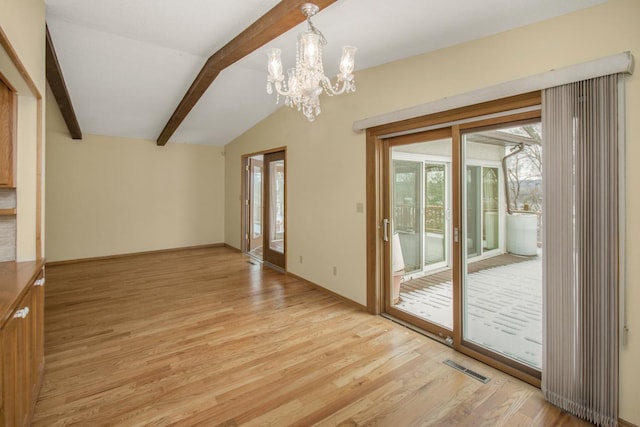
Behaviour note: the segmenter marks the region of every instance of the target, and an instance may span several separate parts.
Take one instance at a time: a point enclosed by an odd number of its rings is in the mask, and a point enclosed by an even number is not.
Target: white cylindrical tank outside
[[[506,216],[507,236],[506,235],[507,245],[507,252],[518,255],[532,256],[537,254],[537,215],[533,214],[511,214]]]

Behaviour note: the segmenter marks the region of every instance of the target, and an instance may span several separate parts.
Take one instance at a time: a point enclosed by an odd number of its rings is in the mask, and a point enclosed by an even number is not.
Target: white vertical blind
[[[618,305],[619,259],[618,124],[617,75],[613,74],[548,89],[543,92],[543,128],[545,147],[543,156],[545,217],[544,230],[544,346],[542,388],[546,399],[567,411],[598,425],[616,426],[618,417]]]

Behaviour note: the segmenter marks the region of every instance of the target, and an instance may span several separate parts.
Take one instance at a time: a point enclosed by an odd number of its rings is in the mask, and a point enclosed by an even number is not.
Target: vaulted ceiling
[[[222,48],[280,2],[270,0],[46,0],[48,26],[70,97],[83,133],[157,140],[194,80],[209,57]],[[325,70],[330,78],[336,75],[342,45],[357,45],[355,81],[360,70],[461,43],[605,2],[600,0],[338,0],[312,19],[328,40],[324,53]],[[276,110],[275,96],[266,94],[266,48],[282,47],[284,67],[294,65],[296,36],[305,28],[303,22],[221,71],[210,86],[170,137],[170,141],[223,146]]]

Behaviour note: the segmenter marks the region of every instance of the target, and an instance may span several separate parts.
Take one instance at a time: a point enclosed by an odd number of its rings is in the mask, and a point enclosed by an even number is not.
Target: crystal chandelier
[[[267,51],[268,61],[268,74],[267,93],[272,95],[274,86],[277,93],[277,103],[280,95],[285,96],[285,104],[290,107],[295,107],[305,115],[309,121],[314,121],[317,115],[321,112],[319,100],[319,96],[323,91],[332,96],[356,91],[353,73],[356,48],[352,46],[343,46],[342,55],[336,83],[332,84],[329,78],[325,76],[322,61],[322,48],[327,42],[322,33],[312,24],[311,19],[320,9],[316,4],[306,3],[301,6],[302,13],[307,17],[308,29],[298,36],[295,69],[289,69],[287,82],[284,77],[280,49],[272,48]]]

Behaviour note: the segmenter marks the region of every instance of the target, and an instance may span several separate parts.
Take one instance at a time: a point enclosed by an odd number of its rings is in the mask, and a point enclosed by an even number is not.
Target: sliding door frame
[[[443,128],[396,137],[383,139],[383,183],[391,183],[391,167],[392,161],[391,148],[419,142],[427,142],[452,138],[452,130],[449,126]],[[428,321],[394,307],[391,303],[391,286],[384,286],[381,293],[383,296],[383,311],[401,320],[412,324],[428,332],[436,335],[442,339],[452,335],[452,331],[440,325]],[[384,218],[393,219],[393,213],[391,209],[391,203],[383,203],[383,212]],[[391,185],[383,185],[383,200],[390,201],[391,199],[390,189]],[[422,269],[424,266],[424,255],[421,251],[420,263]],[[392,242],[382,242],[388,251],[391,243]],[[453,199],[452,211],[456,210],[455,201]],[[424,223],[422,215],[419,219]],[[455,260],[455,248],[454,250],[454,262]],[[420,167],[424,168],[422,162]]]
[[[506,123],[512,123],[540,118],[541,92],[536,91],[524,94],[375,127],[367,129],[366,150],[367,210],[366,214],[367,248],[367,311],[373,314],[383,314],[386,310],[386,301],[390,287],[391,275],[390,257],[391,245],[383,240],[383,219],[387,218],[389,207],[384,205],[388,198],[388,175],[385,171],[385,165],[389,160],[389,138],[402,136],[410,141],[413,135],[424,131],[446,128],[451,129],[452,145],[452,194],[460,194],[462,190],[462,172],[461,168],[462,142],[462,135],[466,130]],[[481,349],[463,342],[462,331],[462,313],[460,304],[454,304],[453,321],[454,327],[452,348],[540,388],[540,377],[533,372],[515,367],[511,361],[501,357],[489,356]],[[453,263],[452,268],[454,301],[460,301],[462,274],[462,245],[459,238],[458,242],[452,241]],[[460,202],[455,196],[452,205],[452,230],[457,229],[460,236],[464,236]]]

